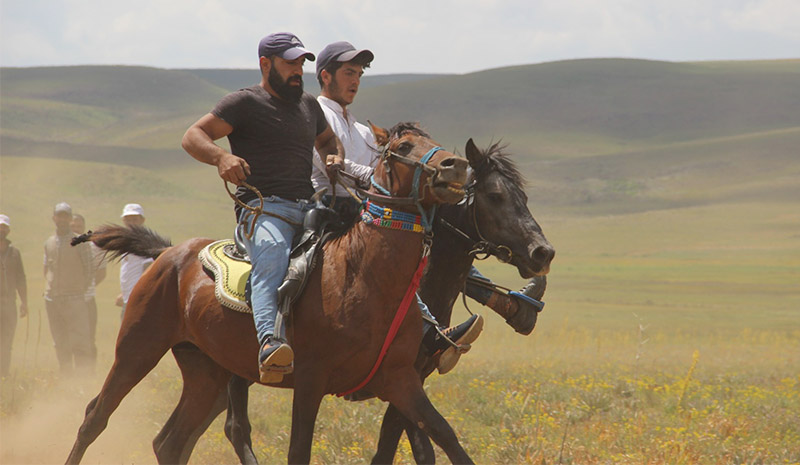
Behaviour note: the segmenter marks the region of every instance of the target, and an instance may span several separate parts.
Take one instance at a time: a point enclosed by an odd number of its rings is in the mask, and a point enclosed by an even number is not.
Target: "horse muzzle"
[[[466,182],[468,161],[460,157],[451,156],[442,160],[434,166],[437,172],[433,175],[430,183],[431,189],[434,195],[443,202],[453,204],[461,200],[465,194],[464,186]]]
[[[516,266],[521,277],[528,279],[548,275],[551,263],[555,255],[555,249],[548,243],[533,246],[527,258],[523,255],[514,255],[510,262]]]

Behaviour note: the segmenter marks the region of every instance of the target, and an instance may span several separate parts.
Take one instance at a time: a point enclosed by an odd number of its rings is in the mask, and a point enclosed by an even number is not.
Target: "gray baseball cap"
[[[277,56],[287,60],[293,60],[304,55],[310,61],[315,61],[315,55],[304,47],[303,43],[296,35],[286,32],[280,32],[271,34],[261,39],[258,50],[259,57],[264,56],[264,57]]]
[[[352,60],[363,53],[368,57],[366,61],[371,62],[374,58],[374,54],[369,50],[365,49],[357,50],[351,43],[344,41],[330,43],[319,53],[319,59],[316,64],[316,74],[318,78],[325,67],[333,61],[343,62],[347,62]]]

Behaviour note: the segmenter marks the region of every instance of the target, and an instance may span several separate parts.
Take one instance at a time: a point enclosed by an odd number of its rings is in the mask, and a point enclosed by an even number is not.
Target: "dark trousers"
[[[6,377],[9,374],[11,354],[15,332],[17,325],[17,312],[15,302],[2,302],[0,305],[0,376]]]
[[[92,373],[94,369],[90,339],[90,332],[89,317],[86,305],[85,297],[83,295],[72,297],[58,297],[51,300],[45,300],[51,334],[54,341],[55,349],[61,372],[65,374],[70,374],[76,369]]]
[[[96,364],[97,356],[96,338],[97,320],[97,308],[95,296],[87,298],[86,305],[88,313],[89,325],[89,338],[91,347],[90,356],[92,365]]]

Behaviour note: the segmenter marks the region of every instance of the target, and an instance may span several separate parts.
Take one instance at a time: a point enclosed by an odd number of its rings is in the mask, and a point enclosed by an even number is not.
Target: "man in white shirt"
[[[318,54],[316,72],[322,93],[317,99],[333,132],[338,136],[345,150],[345,170],[359,177],[364,185],[368,185],[376,162],[380,154],[376,147],[374,136],[368,127],[356,121],[355,117],[347,108],[354,100],[358,91],[361,76],[374,58],[373,52],[365,49],[358,50],[348,42],[343,41],[329,44]],[[430,356],[440,355],[438,370],[443,374],[451,370],[458,361],[460,354],[452,349],[452,345],[442,334],[458,344],[472,344],[482,330],[483,320],[480,315],[473,315],[464,323],[439,331],[434,329],[438,324],[426,305],[417,294],[417,301],[423,316],[423,345]],[[312,181],[315,191],[327,187],[329,192],[336,197],[335,209],[343,216],[357,215],[360,205],[338,184],[333,191],[320,157],[315,155],[312,173]],[[331,200],[329,195],[324,200]]]
[[[124,317],[125,309],[132,290],[148,266],[153,262],[153,258],[145,258],[130,254],[126,254],[121,260],[120,273],[120,282],[121,292],[116,301],[116,305],[122,307],[121,318]],[[121,217],[126,227],[141,226],[144,224],[145,220],[143,209],[139,204],[132,203],[125,205]]]
[[[333,132],[338,136],[345,150],[346,157],[344,170],[359,177],[363,188],[369,185],[369,180],[379,156],[374,136],[370,128],[358,122],[355,117],[347,108],[353,102],[358,90],[361,76],[374,58],[370,50],[356,50],[349,42],[337,42],[327,46],[323,51],[323,65],[317,64],[317,78],[320,84],[321,94],[317,99]],[[326,187],[328,193],[323,199],[326,204],[330,205],[332,196],[336,196],[335,207],[343,219],[343,223],[349,223],[348,219],[359,213],[360,206],[341,185],[332,186],[320,156],[314,156],[311,180],[316,192]]]

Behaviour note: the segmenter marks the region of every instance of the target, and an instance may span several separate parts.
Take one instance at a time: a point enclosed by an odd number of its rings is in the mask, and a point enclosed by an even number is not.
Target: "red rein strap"
[[[375,374],[380,366],[404,319],[417,290],[420,282],[423,271],[427,262],[427,255],[422,258],[397,311],[390,327],[382,348],[373,368],[364,380],[354,388],[336,395],[340,397],[353,393],[361,389],[368,384]]]

